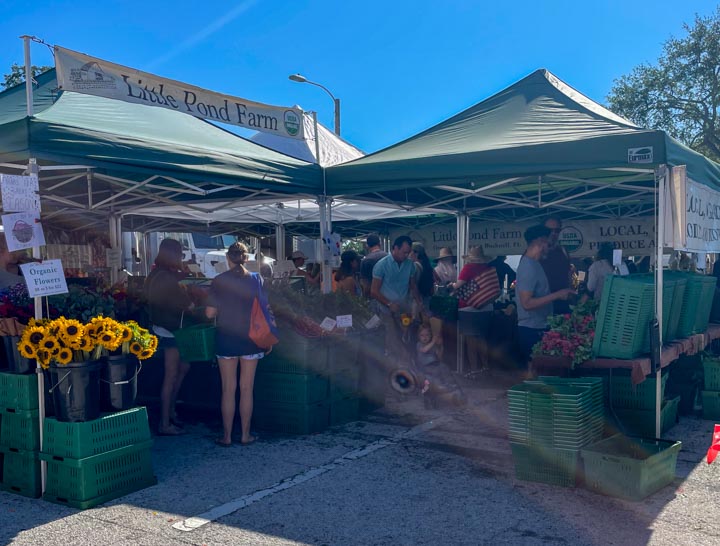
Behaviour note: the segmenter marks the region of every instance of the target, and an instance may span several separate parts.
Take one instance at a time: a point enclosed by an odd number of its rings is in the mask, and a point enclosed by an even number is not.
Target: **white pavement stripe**
[[[415,436],[442,424],[451,418],[443,417],[438,419],[421,424],[387,438],[373,442],[363,447],[351,451],[329,463],[318,467],[313,467],[302,473],[283,480],[269,487],[238,498],[198,515],[173,524],[173,528],[181,531],[190,532],[220,518],[242,509],[269,496],[306,482],[324,474],[340,466],[360,459],[376,451],[395,444],[404,439]]]

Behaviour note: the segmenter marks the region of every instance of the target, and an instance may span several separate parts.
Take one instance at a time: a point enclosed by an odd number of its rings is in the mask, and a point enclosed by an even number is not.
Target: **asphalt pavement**
[[[219,420],[205,417],[190,422],[183,437],[156,437],[152,455],[159,484],[83,512],[35,499],[0,492],[0,543],[17,545],[182,545],[480,545],[526,544],[619,545],[716,545],[720,543],[720,461],[708,466],[703,459],[714,423],[694,417],[685,417],[664,436],[683,441],[675,483],[639,503],[597,495],[582,488],[565,488],[515,480],[506,429],[507,400],[503,393],[512,380],[493,377],[460,380],[470,403],[462,409],[427,410],[420,397],[389,394],[386,406],[358,421],[309,436],[263,435],[255,445],[221,448],[212,443],[219,431]]]

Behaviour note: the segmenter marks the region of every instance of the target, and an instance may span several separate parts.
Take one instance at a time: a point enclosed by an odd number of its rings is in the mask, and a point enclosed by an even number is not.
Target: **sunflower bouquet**
[[[157,338],[133,321],[119,322],[109,318],[99,316],[86,323],[63,317],[53,320],[44,319],[40,320],[31,319],[18,344],[19,351],[22,357],[36,359],[42,367],[47,369],[53,361],[62,366],[72,362],[88,362],[98,360],[103,356],[114,352],[131,353],[141,360],[149,358],[156,352],[158,342]]]

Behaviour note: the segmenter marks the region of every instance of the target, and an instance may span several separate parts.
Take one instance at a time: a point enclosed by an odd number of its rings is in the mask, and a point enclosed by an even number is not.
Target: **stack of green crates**
[[[529,382],[512,387],[508,392],[509,418],[509,434],[515,467],[515,472],[518,479],[571,487],[576,485],[579,473],[579,449],[598,439],[596,397],[594,391],[597,387],[586,385],[572,386],[554,383]]]
[[[39,453],[40,445],[38,388],[37,375],[24,375],[5,373],[0,373],[0,489],[32,498],[41,496],[41,486]]]
[[[255,410],[253,414],[254,424],[258,429],[293,434],[308,434],[322,431],[329,426],[341,424],[358,419],[361,398],[358,392],[360,368],[358,360],[359,342],[350,336],[330,336],[320,339],[305,338],[298,335],[291,340],[295,345],[283,343],[259,363],[254,390]]]
[[[614,375],[610,378],[608,389],[613,412],[618,419],[623,429],[629,434],[655,438],[655,420],[656,390],[657,380],[654,375],[648,376],[641,384],[633,385],[630,375]],[[668,374],[661,374],[661,397],[663,404],[661,411],[661,432],[663,433],[673,426],[677,421],[680,396],[667,401],[664,397]]]
[[[720,422],[720,359],[707,357],[703,359],[704,377],[704,390],[702,391],[703,413],[703,418]]]
[[[676,441],[653,439],[629,438],[618,434],[581,449],[585,475],[585,486],[592,491],[616,497],[638,501],[670,484],[674,480],[678,455],[682,444]]]
[[[107,414],[96,420],[84,422],[60,422],[53,418],[45,418],[43,429],[43,449],[38,458],[47,462],[46,488],[43,498],[48,501],[80,509],[87,509],[158,483],[152,469],[151,441],[146,408],[138,407],[129,410]]]
[[[272,352],[259,362],[255,381],[253,421],[255,427],[261,430],[294,434],[308,434],[323,431],[329,424],[327,349],[327,345],[323,338],[308,338],[289,331],[283,342],[277,345]]]
[[[687,337],[693,334],[704,333],[707,329],[710,316],[716,283],[716,277],[693,273],[670,271],[662,273],[670,279],[682,279],[686,281],[686,287],[678,319],[677,334],[679,338]]]

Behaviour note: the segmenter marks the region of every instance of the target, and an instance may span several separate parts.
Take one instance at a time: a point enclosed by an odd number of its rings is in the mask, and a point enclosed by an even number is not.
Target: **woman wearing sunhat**
[[[457,281],[457,268],[455,264],[456,261],[452,251],[449,247],[443,247],[440,250],[437,260],[437,264],[434,270],[435,279],[438,285],[446,285]]]
[[[488,348],[487,339],[494,309],[492,301],[479,308],[474,307],[464,300],[460,298],[458,317],[460,333],[464,336],[467,343],[467,350],[470,372],[482,371],[488,369]],[[463,257],[465,264],[460,272],[458,279],[453,285],[454,289],[458,289],[492,268],[488,264],[490,258],[486,257],[482,247],[476,246],[469,249],[469,254]]]

